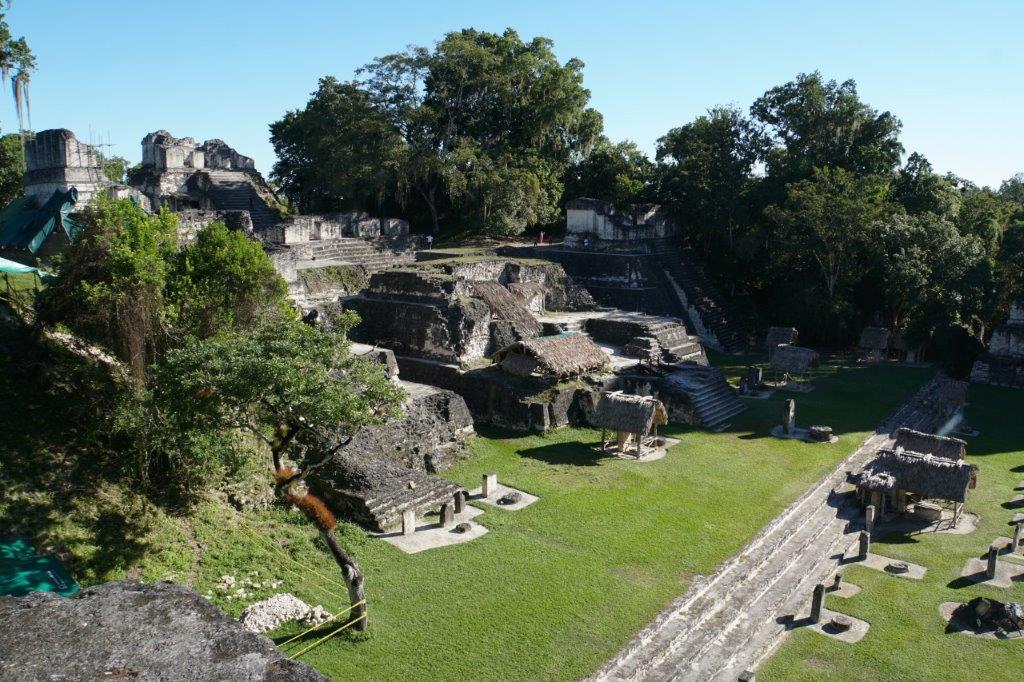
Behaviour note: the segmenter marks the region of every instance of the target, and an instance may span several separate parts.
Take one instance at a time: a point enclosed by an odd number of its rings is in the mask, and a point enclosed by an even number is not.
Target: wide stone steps
[[[279,221],[279,217],[276,212],[269,208],[245,176],[237,172],[211,171],[206,174],[210,177],[211,186],[208,192],[211,201],[218,210],[229,211],[248,211],[252,220],[254,228],[258,230],[271,226]]]
[[[410,489],[406,487],[392,489],[380,497],[368,498],[364,501],[368,511],[380,527],[385,529],[397,525],[400,521],[403,510],[413,508],[417,510],[417,514],[438,509],[442,503],[452,501],[455,492],[464,489],[459,484],[440,478],[426,475],[419,475],[414,478],[417,487]]]
[[[932,431],[962,404],[962,386],[940,375],[924,386],[852,454],[768,524],[742,551],[721,566],[713,576],[698,578],[687,593],[642,631],[623,652],[594,675],[597,680],[735,680],[742,670],[753,669],[777,647],[786,633],[787,621],[781,617],[795,615],[808,603],[814,585],[825,581],[835,571],[844,551],[850,547],[862,526],[855,497],[837,492],[845,482],[847,471],[860,469],[880,448],[891,445],[890,433],[900,426]]]
[[[720,344],[727,352],[736,352],[745,349],[744,334],[732,319],[732,314],[727,310],[722,297],[688,254],[673,250],[664,252],[659,259],[662,266],[683,291],[686,295],[689,305],[697,310],[703,325],[713,333]]]

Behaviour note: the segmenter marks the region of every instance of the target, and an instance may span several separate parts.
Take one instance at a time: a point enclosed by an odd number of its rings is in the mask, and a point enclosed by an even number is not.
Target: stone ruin
[[[72,131],[65,129],[54,129],[38,132],[25,142],[25,195],[34,198],[38,205],[44,204],[57,192],[66,192],[73,187],[77,189],[79,205],[84,206],[97,194],[115,185],[104,173],[98,148],[78,140]]]
[[[676,247],[675,242],[679,229],[659,206],[647,204],[629,206],[621,209],[594,199],[583,198],[566,202],[566,236],[563,244],[502,251],[508,255],[528,255],[558,262],[574,280],[587,289],[600,305],[659,316],[669,316],[684,320],[690,333],[700,337],[704,345],[727,352],[742,351],[748,344],[748,335],[732,306],[704,274],[690,254]]]
[[[565,246],[572,248],[584,248],[599,251],[614,251],[624,247],[628,250],[635,249],[637,244],[647,244],[654,240],[663,240],[675,237],[679,229],[656,204],[643,204],[631,205],[622,210],[609,203],[589,198],[579,198],[566,202],[566,229]]]
[[[1024,388],[1024,298],[1018,298],[1012,302],[1008,319],[1005,324],[995,329],[990,340],[988,350],[975,361],[970,376],[972,382],[1019,388]]]
[[[37,592],[18,598],[0,596],[0,679],[65,679],[88,680],[113,679],[179,680],[275,680],[279,682],[326,682],[326,678],[304,663],[286,658],[270,639],[251,632],[224,611],[185,586],[168,582],[144,584],[134,581],[119,581],[88,587],[68,599],[49,592]]]

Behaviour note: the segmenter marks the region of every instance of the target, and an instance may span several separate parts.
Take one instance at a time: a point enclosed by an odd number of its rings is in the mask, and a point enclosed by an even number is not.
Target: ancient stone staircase
[[[722,431],[728,428],[730,419],[746,409],[735,390],[730,387],[720,369],[709,366],[702,366],[689,363],[678,363],[666,379],[688,395],[702,425],[712,431]]]
[[[849,457],[766,526],[741,552],[721,566],[713,576],[697,578],[689,591],[632,640],[628,647],[593,676],[598,680],[736,680],[743,670],[752,669],[773,652],[789,629],[788,616],[795,615],[808,602],[814,585],[827,581],[862,528],[858,505],[854,496],[840,492],[848,470],[859,468],[881,448],[891,443],[891,432],[901,426],[927,431],[937,430],[962,403],[963,387],[940,375],[927,384]]]
[[[650,325],[647,330],[649,336],[656,340],[667,360],[671,362],[680,362],[693,361],[703,357],[703,349],[698,338],[689,334],[684,326],[678,323],[666,321]]]
[[[370,274],[393,267],[413,263],[415,259],[415,245],[412,241],[398,240],[351,238],[339,238],[309,243],[310,253],[315,261],[324,261],[323,265],[345,263],[361,266]]]
[[[728,352],[741,352],[748,347],[748,335],[736,318],[735,313],[730,310],[724,298],[705,275],[689,252],[675,249],[665,246],[658,253],[657,258],[666,275],[681,291],[685,300],[679,301],[688,314],[694,327],[706,338],[713,336],[719,349]],[[699,319],[693,319],[694,310]]]
[[[400,526],[402,513],[407,508],[416,508],[418,516],[429,511],[436,511],[442,503],[451,502],[456,491],[463,490],[462,486],[442,478],[417,472],[410,472],[410,478],[416,485],[411,488],[407,485],[392,487],[386,491],[365,499],[367,511],[379,529],[386,530]]]
[[[241,171],[209,170],[206,173],[211,183],[207,193],[215,208],[224,211],[249,211],[254,229],[260,231],[277,223],[280,219],[277,213],[267,205],[254,188],[247,174]]]

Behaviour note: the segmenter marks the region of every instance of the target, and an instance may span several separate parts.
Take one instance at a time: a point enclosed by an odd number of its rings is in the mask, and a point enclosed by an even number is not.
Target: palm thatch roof
[[[791,327],[770,327],[767,333],[766,340],[766,347],[769,351],[773,351],[778,346],[784,344],[790,345],[795,344],[798,338],[798,329]]]
[[[920,495],[926,498],[945,500],[961,503],[966,500],[967,491],[975,475],[976,467],[961,460],[954,460],[904,451],[881,450],[856,478],[857,486],[867,490],[888,493],[900,490]]]
[[[819,354],[812,349],[790,345],[781,345],[775,348],[771,360],[773,370],[798,374],[805,373],[811,369],[818,366]]]
[[[890,329],[881,327],[864,327],[860,338],[859,347],[863,349],[878,350],[886,350],[889,348],[890,336]]]
[[[502,368],[511,373],[527,376],[535,372],[560,377],[579,375],[598,369],[608,363],[610,357],[603,351],[587,336],[575,333],[567,333],[553,336],[534,338],[513,343],[491,355],[493,361],[501,364]]]
[[[954,460],[963,460],[966,453],[966,442],[960,439],[935,435],[913,430],[908,428],[902,427],[895,432],[895,450],[929,455]]]
[[[511,322],[519,338],[530,338],[538,336],[541,332],[541,325],[523,304],[512,295],[509,290],[499,283],[492,281],[476,281],[471,283],[471,289],[473,297],[483,300],[489,308],[491,313],[495,318]]]
[[[511,294],[522,304],[526,305],[538,296],[544,297],[546,290],[544,285],[539,282],[518,282],[516,283],[510,283],[506,285]]]
[[[668,421],[667,411],[662,402],[652,397],[626,394],[619,391],[601,394],[591,421],[592,426],[619,432],[647,434],[654,425],[665,425]]]

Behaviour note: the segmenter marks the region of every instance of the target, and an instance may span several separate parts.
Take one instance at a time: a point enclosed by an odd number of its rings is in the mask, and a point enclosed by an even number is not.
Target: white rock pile
[[[252,632],[261,634],[274,629],[289,621],[299,621],[312,626],[318,625],[332,618],[332,614],[319,605],[312,607],[290,593],[278,593],[269,598],[252,604],[245,609],[239,620],[245,628]]]

